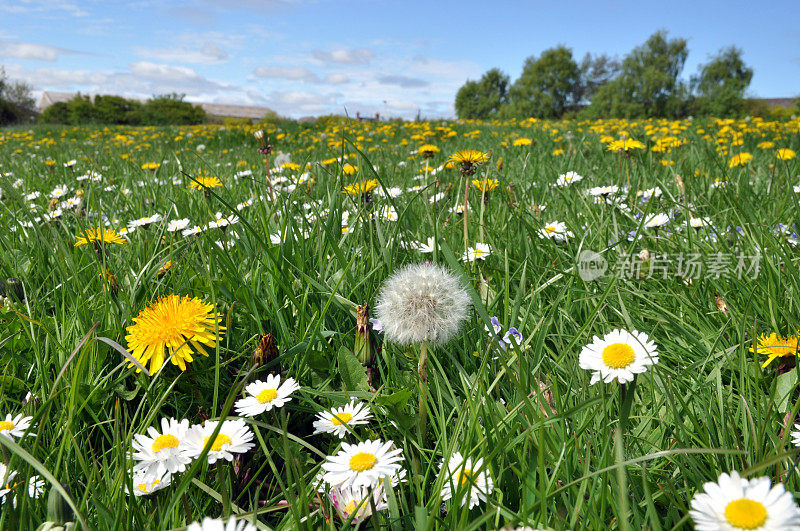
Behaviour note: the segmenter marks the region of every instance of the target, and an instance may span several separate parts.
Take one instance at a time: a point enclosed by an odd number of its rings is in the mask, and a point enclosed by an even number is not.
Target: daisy
[[[27,416],[27,417],[20,413],[15,417],[12,418],[12,414],[7,414],[5,420],[0,421],[0,435],[4,436],[10,439],[19,438],[25,436],[26,432],[29,428],[33,417]],[[29,436],[37,436],[33,433],[28,433]]]
[[[568,230],[564,222],[554,221],[553,222],[547,223],[544,228],[539,230],[537,234],[541,238],[548,238],[560,242],[566,241],[575,235],[572,232]]]
[[[15,491],[20,483],[15,481],[17,472],[7,467],[2,463],[0,463],[0,501],[5,501],[6,496],[13,492],[12,503],[13,507],[17,507],[17,497]],[[45,482],[37,474],[29,478],[27,482],[27,489],[28,497],[36,499],[40,497],[44,492]]]
[[[372,415],[367,404],[358,402],[354,398],[349,404],[323,412],[317,414],[317,420],[313,422],[314,430],[314,434],[321,433],[332,433],[336,435],[340,438],[344,438],[352,426],[367,424]]]
[[[795,431],[791,432],[793,446],[800,447],[800,424],[796,424],[794,425]]]
[[[556,184],[560,187],[565,187],[580,181],[583,180],[583,177],[577,173],[573,171],[568,171],[567,173],[559,175]]]
[[[768,530],[797,529],[800,525],[800,511],[794,501],[791,493],[786,491],[782,483],[772,486],[769,477],[762,477],[750,480],[741,478],[737,471],[732,471],[730,475],[724,473],[720,475],[718,481],[705,483],[703,493],[695,494],[691,502],[690,515],[694,521],[696,529],[700,531],[723,530]]]
[[[182,219],[170,220],[167,226],[166,231],[171,232],[182,231],[188,227],[191,221],[187,218]]]
[[[250,395],[237,401],[235,407],[238,415],[251,417],[255,416],[275,408],[280,408],[287,402],[291,400],[291,394],[301,387],[293,378],[288,378],[281,385],[280,376],[272,374],[267,376],[266,382],[258,380],[246,386],[245,391]]]
[[[462,256],[462,261],[469,262],[474,262],[476,259],[481,260],[485,260],[486,256],[491,255],[491,248],[488,244],[482,243],[477,243],[475,247],[470,247],[466,250]]]
[[[185,443],[189,453],[193,457],[198,457],[207,445],[211,442],[207,457],[209,464],[214,464],[217,460],[224,459],[232,462],[234,453],[244,453],[255,447],[254,443],[250,442],[253,438],[253,433],[244,421],[240,419],[231,419],[223,422],[218,433],[212,442],[210,439],[220,421],[206,421],[202,426],[197,425],[187,432]]]
[[[427,254],[432,253],[437,246],[434,237],[428,237],[426,243],[419,242],[416,246],[416,250],[423,254]]]
[[[616,185],[611,185],[609,186],[603,186],[590,188],[587,193],[590,195],[597,197],[598,196],[606,196],[610,195],[615,194],[619,191],[619,187]]]
[[[662,226],[668,223],[670,219],[668,215],[664,213],[659,213],[655,214],[649,214],[645,219],[644,223],[644,227],[649,228],[657,228]]]
[[[359,488],[350,488],[334,487],[327,493],[340,518],[345,522],[349,520],[352,525],[356,525],[372,515],[374,506],[375,510],[379,511],[388,509],[387,497],[383,485],[379,485],[371,490],[363,487]]]
[[[186,467],[192,460],[183,442],[190,428],[188,419],[178,421],[173,418],[161,418],[161,432],[152,427],[147,428],[147,435],[135,434],[132,443],[134,451],[131,456],[137,461],[134,467],[134,472],[143,471],[149,472],[151,476],[160,477],[166,474],[173,474],[185,471]]]
[[[579,358],[579,364],[581,368],[592,371],[591,385],[601,380],[607,383],[615,379],[620,383],[625,383],[633,380],[635,374],[646,372],[648,366],[658,363],[657,347],[646,334],[635,330],[631,333],[621,329],[617,329],[605,335],[601,340],[598,336],[594,336],[593,341],[582,349]]]
[[[342,442],[342,449],[335,456],[327,456],[326,461],[321,466],[326,472],[323,478],[327,483],[344,487],[373,487],[377,485],[380,479],[386,476],[394,476],[402,466],[398,462],[403,460],[402,449],[391,449],[393,441],[382,442],[379,438],[375,440],[367,440],[354,445]]]
[[[168,486],[171,482],[171,477],[168,473],[161,477],[153,475],[145,471],[140,471],[136,472],[132,472],[133,494],[137,497],[149,495]],[[128,489],[126,484],[126,491],[129,495]]]
[[[257,527],[253,524],[244,520],[237,521],[235,517],[231,516],[227,521],[221,519],[213,519],[209,517],[205,517],[201,522],[192,522],[186,529],[186,531],[256,531]]]
[[[440,466],[440,474],[444,476],[444,484],[440,493],[443,501],[450,500],[455,494],[462,493],[461,505],[468,505],[469,510],[487,500],[487,495],[493,491],[493,482],[483,465],[483,459],[479,458],[473,462],[468,456],[465,460],[460,452],[454,452],[446,464],[443,460]]]

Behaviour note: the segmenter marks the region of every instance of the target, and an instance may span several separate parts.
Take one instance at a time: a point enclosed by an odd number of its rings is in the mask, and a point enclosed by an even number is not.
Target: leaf
[[[368,380],[365,368],[354,354],[347,347],[341,347],[338,353],[338,357],[339,373],[342,379],[345,390],[349,392],[356,391],[368,391]]]
[[[780,413],[785,414],[789,407],[789,401],[797,385],[797,372],[793,370],[777,376],[775,389],[772,398],[776,404]]]
[[[395,407],[402,410],[406,405],[408,401],[414,394],[413,390],[406,388],[388,395],[377,397],[374,403],[381,405]]]
[[[138,382],[131,391],[125,387],[124,383],[121,382],[114,387],[114,392],[121,398],[126,401],[132,400],[138,393],[140,389]]]
[[[0,390],[4,395],[8,393],[16,393],[20,392],[26,388],[26,383],[22,380],[13,376],[9,375],[0,375]]]

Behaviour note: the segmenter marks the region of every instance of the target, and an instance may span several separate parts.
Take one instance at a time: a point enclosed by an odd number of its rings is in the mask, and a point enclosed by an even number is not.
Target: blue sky
[[[571,48],[577,60],[588,52],[623,56],[659,28],[688,39],[690,54],[682,77],[687,78],[718,49],[733,44],[743,49],[745,60],[755,71],[749,94],[762,97],[800,97],[800,1],[683,1],[660,2],[592,1],[534,2],[327,0],[233,0],[135,1],[3,0],[0,4],[0,62],[10,77],[29,81],[36,90],[77,91],[142,97],[169,92],[185,93],[189,100],[269,106],[284,116],[296,117],[329,113],[357,112],[412,117],[419,111],[426,117],[452,116],[455,91],[468,79],[475,79],[491,67],[499,67],[515,80],[525,58],[561,43]]]

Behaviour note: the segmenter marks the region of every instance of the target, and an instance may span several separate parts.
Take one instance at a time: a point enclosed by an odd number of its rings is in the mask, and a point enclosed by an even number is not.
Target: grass
[[[795,334],[799,327],[797,250],[776,226],[798,220],[797,160],[777,161],[773,149],[799,147],[800,122],[604,122],[440,123],[361,124],[343,121],[263,126],[275,146],[308,171],[310,180],[289,186],[301,170],[284,170],[273,201],[251,127],[13,129],[0,131],[0,279],[19,278],[25,294],[0,308],[0,413],[33,415],[36,437],[0,438],[3,460],[23,478],[36,474],[47,482],[45,495],[31,500],[18,483],[16,509],[4,498],[0,528],[32,529],[48,519],[47,497],[66,494],[72,519],[88,529],[179,529],[204,516],[242,515],[263,529],[348,528],[313,484],[321,462],[339,449],[339,439],[311,433],[314,414],[357,397],[370,403],[375,419],[345,440],[388,439],[404,450],[409,479],[388,493],[388,510],[378,512],[364,526],[394,529],[488,529],[520,525],[557,529],[690,528],[689,502],[702,485],[731,470],[770,478],[796,493],[800,486],[789,428],[798,415],[797,370],[791,357],[760,368],[764,358],[748,351],[760,333]],[[452,343],[431,348],[428,366],[428,430],[424,440],[417,435],[417,349],[393,346],[372,332],[380,348],[368,374],[353,356],[356,305],[373,304],[382,282],[401,266],[428,258],[461,275],[474,303],[472,316]],[[296,379],[303,387],[285,407],[248,420],[257,447],[234,462],[210,466],[201,458],[152,496],[128,496],[131,438],[166,416],[193,422],[229,416],[244,384],[273,372]],[[168,293],[196,296],[215,305],[228,329],[207,358],[198,355],[185,373],[170,364],[152,378],[135,371],[124,356],[126,328],[147,304]],[[617,383],[589,385],[590,373],[578,367],[580,348],[615,328],[644,331],[656,342],[661,360],[622,392]],[[501,186],[485,195],[471,187],[467,242],[490,244],[492,252],[485,260],[464,263],[464,218],[450,209],[463,202],[465,180],[456,167],[416,181],[426,163],[411,152],[424,141],[442,149],[428,164],[438,169],[456,149],[473,148],[493,153],[476,177],[499,179]],[[698,255],[706,268],[719,252],[732,259],[760,254],[760,270],[738,278],[733,263],[718,278],[705,272],[687,281],[673,262],[666,279],[657,274],[618,278],[613,267],[645,248],[656,258]],[[496,488],[472,511],[452,501],[442,504],[440,463],[456,451],[483,460]],[[77,234],[96,225],[102,212],[116,229],[139,217],[161,214],[165,220],[131,232],[128,243],[95,255],[90,246],[74,247]],[[341,193],[342,186],[375,177],[380,188],[422,186],[421,190],[367,203]],[[168,220],[187,218],[201,227],[219,213],[241,217],[237,224],[188,237],[166,231]],[[83,192],[81,206],[43,222],[51,190],[60,183]],[[595,203],[583,192],[591,186],[630,183],[627,211]],[[587,282],[579,276],[575,258],[582,248],[601,252],[611,265],[608,275]],[[501,351],[484,327],[493,315],[525,336],[521,347]],[[606,151],[602,136],[617,138],[624,132],[648,146],[630,156]],[[279,355],[254,369],[252,358],[259,334],[272,333]],[[546,222],[563,220],[575,236],[562,244],[536,236]],[[216,175],[224,184],[207,195],[187,190],[193,176]],[[658,231],[642,226],[646,214],[673,211],[673,220]],[[441,247],[425,256],[403,244],[436,235]],[[650,149],[666,134],[686,141],[666,154]],[[585,180],[564,188],[554,186],[559,173],[576,170]],[[748,166],[729,168],[729,157],[744,150],[755,156]],[[716,230],[685,228],[688,217],[709,217]],[[657,186],[664,195],[643,204],[634,192]],[[344,175],[341,162],[317,163],[345,155],[358,174]],[[106,267],[117,277],[117,294],[97,274]],[[520,136],[536,140],[532,147],[512,147]],[[101,181],[76,180],[88,171],[101,173]],[[396,222],[380,216],[389,204],[397,211]],[[342,233],[342,211],[349,211],[350,234]],[[140,168],[146,162],[162,163],[154,172]],[[716,296],[726,301],[727,313],[717,310]]]

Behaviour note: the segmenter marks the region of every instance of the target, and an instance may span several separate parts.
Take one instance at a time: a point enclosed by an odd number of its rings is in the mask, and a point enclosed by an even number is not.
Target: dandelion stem
[[[464,200],[462,213],[463,221],[464,245],[464,252],[466,253],[469,247],[468,232],[468,222],[467,218],[468,208],[468,197],[469,187],[470,181],[468,175],[466,178],[464,194]]]
[[[418,372],[420,379],[419,404],[418,423],[418,433],[420,441],[420,445],[423,447],[427,428],[427,367],[428,347],[426,342],[420,343],[420,355],[419,359]]]

